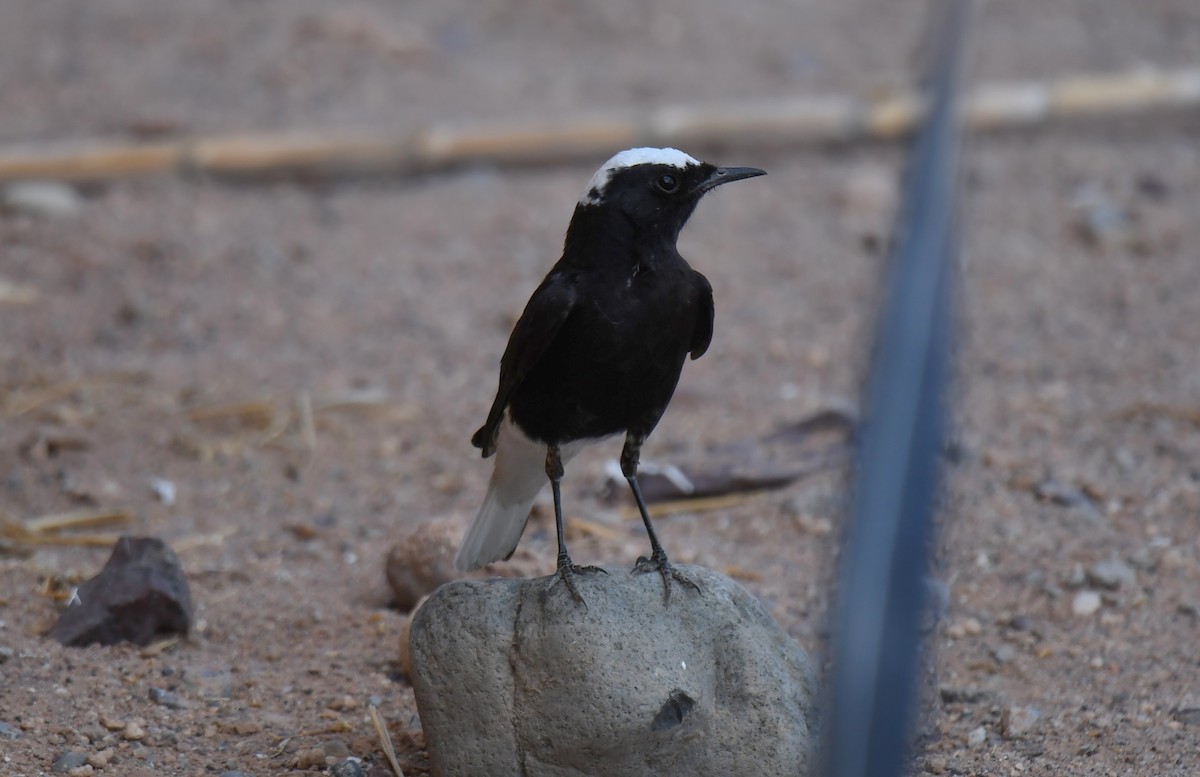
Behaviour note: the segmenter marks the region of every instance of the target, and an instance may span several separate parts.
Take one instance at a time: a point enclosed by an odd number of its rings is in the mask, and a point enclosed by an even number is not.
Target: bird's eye
[[[656,187],[661,191],[668,194],[674,193],[678,189],[679,185],[678,179],[674,176],[670,174],[665,174],[657,178],[655,182]]]

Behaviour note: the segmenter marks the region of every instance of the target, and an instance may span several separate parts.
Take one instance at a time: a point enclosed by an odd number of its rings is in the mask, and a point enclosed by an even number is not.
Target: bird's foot
[[[639,557],[631,573],[641,574],[654,571],[658,571],[662,577],[665,591],[664,598],[669,601],[671,592],[672,580],[689,587],[700,593],[701,589],[699,585],[689,577],[675,568],[669,562],[665,553],[659,551],[652,554],[651,558]]]
[[[575,601],[587,608],[586,603],[579,591],[574,580],[576,574],[585,574],[598,573],[609,574],[603,568],[596,566],[583,566],[574,564],[569,558],[560,558],[557,570],[552,581],[543,593],[543,599],[557,585],[562,582],[568,590]]]

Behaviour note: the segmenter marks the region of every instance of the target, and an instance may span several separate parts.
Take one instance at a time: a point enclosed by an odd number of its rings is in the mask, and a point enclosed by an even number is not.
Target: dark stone
[[[694,707],[695,700],[679,688],[671,691],[667,701],[660,710],[651,724],[651,731],[660,731],[682,724],[685,717]]]
[[[360,759],[351,757],[338,762],[331,768],[330,773],[333,777],[366,777],[366,773],[363,767]]]
[[[58,774],[63,774],[83,765],[86,763],[87,758],[86,754],[74,751],[66,751],[59,755],[51,766],[51,772]]]
[[[97,643],[108,645],[126,641],[144,646],[160,638],[174,634],[187,635],[191,623],[192,607],[187,582],[177,557],[165,543],[156,538],[123,536],[117,542],[110,558],[99,574],[82,584],[50,632],[50,636],[65,646],[81,646]]]
[[[952,704],[956,703],[967,704],[975,704],[990,698],[991,694],[987,691],[979,688],[942,686],[939,690],[939,694],[943,703]]]

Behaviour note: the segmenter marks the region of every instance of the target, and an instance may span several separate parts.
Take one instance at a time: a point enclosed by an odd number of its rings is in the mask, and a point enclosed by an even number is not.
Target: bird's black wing
[[[472,444],[481,449],[485,458],[494,454],[497,435],[505,410],[513,395],[524,379],[545,353],[566,320],[576,301],[576,290],[568,275],[552,271],[534,292],[514,328],[501,361],[498,391],[485,424],[472,436]]]
[[[703,355],[710,345],[713,333],[714,319],[714,308],[712,287],[707,279],[700,273],[693,270],[693,276],[698,290],[698,309],[695,324],[689,346],[690,357],[693,361]]]

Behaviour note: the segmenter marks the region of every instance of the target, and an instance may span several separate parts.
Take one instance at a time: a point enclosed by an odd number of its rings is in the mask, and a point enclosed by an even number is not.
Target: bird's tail
[[[460,570],[471,570],[512,555],[522,535],[535,499],[547,480],[545,469],[546,446],[529,439],[507,419],[502,424],[497,437],[495,465],[484,501],[464,535],[455,558],[455,566]]]

